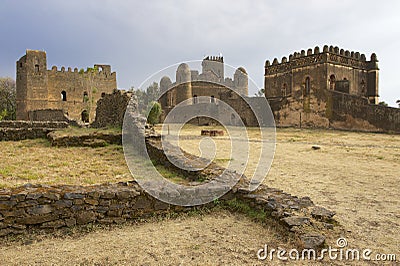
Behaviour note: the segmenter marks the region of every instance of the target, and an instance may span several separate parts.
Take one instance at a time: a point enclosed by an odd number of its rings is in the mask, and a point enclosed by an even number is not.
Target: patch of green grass
[[[256,209],[244,201],[234,198],[234,199],[226,201],[223,202],[223,206],[232,211],[236,211],[244,214],[250,218],[258,222],[262,222],[266,220],[267,215],[264,211],[260,209]]]
[[[21,172],[21,176],[18,177],[24,180],[36,180],[40,179],[44,177],[43,174],[32,172],[29,170],[24,170]]]
[[[11,175],[13,171],[12,167],[8,166],[7,167],[1,168],[0,169],[0,176],[6,177],[11,176]]]
[[[118,127],[97,128],[82,128],[74,127],[70,127],[65,129],[56,131],[55,134],[58,136],[76,136],[87,135],[96,133],[113,134],[118,134],[122,132],[122,129]]]

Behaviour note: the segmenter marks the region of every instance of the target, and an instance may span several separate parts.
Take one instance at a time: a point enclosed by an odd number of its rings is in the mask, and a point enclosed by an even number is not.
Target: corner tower
[[[26,50],[26,54],[17,61],[16,66],[16,111],[16,120],[29,120],[28,113],[32,109],[46,109],[48,106],[48,85],[47,62],[46,54],[44,51],[32,50]]]

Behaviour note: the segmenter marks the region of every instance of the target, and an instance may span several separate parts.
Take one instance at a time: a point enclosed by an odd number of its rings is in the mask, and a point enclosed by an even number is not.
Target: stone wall
[[[133,94],[128,92],[123,92],[119,90],[115,90],[110,94],[103,94],[101,99],[97,102],[96,115],[95,121],[93,122],[91,126],[96,128],[105,127],[122,127],[123,123],[124,115],[128,104]]]
[[[143,218],[162,213],[187,211],[196,207],[183,207],[167,204],[148,195],[136,182],[132,181],[108,185],[80,186],[69,186],[63,185],[53,186],[28,184],[22,187],[0,190],[0,236],[25,233],[32,228],[53,228],[70,227],[92,223],[108,224],[117,223],[122,223],[128,220]],[[279,190],[263,186],[255,192],[251,193],[245,188],[248,183],[242,182],[221,198],[219,202],[215,201],[204,206],[210,207],[234,200],[245,202],[255,209],[266,212],[268,219],[275,219],[299,238],[302,247],[311,248],[317,248],[323,246],[325,239],[323,233],[327,230],[333,229],[333,217],[335,213],[324,208],[315,206],[308,197],[298,198]]]
[[[29,113],[29,117],[31,121],[62,121],[69,122],[69,121],[68,117],[66,117],[63,110],[59,109],[44,109],[42,110],[34,110],[27,112]]]
[[[68,122],[52,121],[31,121],[33,122],[25,121],[0,121],[0,141],[17,141],[27,139],[42,138],[46,138],[47,134],[55,130],[59,129],[68,128]]]
[[[360,129],[357,125],[357,123],[351,123],[356,120],[360,121],[364,121],[376,128],[376,131],[395,132],[400,133],[400,108],[396,108],[379,105],[369,104],[367,99],[358,97],[351,95],[334,91],[327,91],[328,96],[327,101],[330,105],[330,114],[333,125],[333,127],[339,128],[341,127],[349,129]]]
[[[307,97],[281,97],[268,100],[274,114],[277,126],[290,126],[308,128],[327,128],[347,130],[374,132],[389,132],[400,133],[400,109],[373,104],[369,104],[367,98],[331,90],[323,90],[319,89]]]
[[[157,214],[186,211],[196,207],[183,207],[167,204],[152,197],[134,181],[120,183],[88,186],[48,185],[34,185],[28,184],[22,187],[0,190],[0,236],[23,233],[33,228],[50,228],[71,227],[91,223],[100,223],[105,224],[120,223],[133,219],[144,218]],[[319,248],[324,244],[326,231],[331,230],[336,222],[332,218],[335,213],[321,207],[315,206],[308,197],[299,198],[277,189],[269,188],[263,185],[253,192],[248,190],[249,182],[244,175],[237,185],[217,201],[206,204],[205,207],[212,207],[219,204],[232,207],[231,201],[241,201],[255,209],[267,213],[267,219],[274,219],[298,237],[300,246],[307,248]],[[167,159],[158,138],[147,138],[148,151],[152,159],[166,166],[173,171],[177,170]],[[225,169],[211,162],[207,168],[201,171],[189,173],[179,169],[188,179],[192,176],[202,176],[209,180],[221,174]],[[235,172],[231,172],[230,175],[240,175]],[[184,156],[197,157],[185,153]]]

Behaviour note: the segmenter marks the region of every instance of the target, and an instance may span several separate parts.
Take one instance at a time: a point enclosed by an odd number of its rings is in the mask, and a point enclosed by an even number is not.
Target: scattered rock
[[[290,216],[292,217],[287,217],[282,219],[289,227],[298,226],[300,226],[304,224],[308,224],[310,222],[310,218],[302,216]]]
[[[317,145],[313,145],[312,148],[314,150],[320,150],[321,148],[321,146]]]
[[[322,220],[330,220],[336,213],[333,211],[328,210],[322,207],[317,206],[313,208],[311,214],[314,218]]]
[[[325,239],[326,239],[323,235],[317,234],[310,234],[308,235],[304,235],[300,236],[300,239],[304,248],[307,249],[312,249],[317,250],[321,248],[322,248],[325,243]]]

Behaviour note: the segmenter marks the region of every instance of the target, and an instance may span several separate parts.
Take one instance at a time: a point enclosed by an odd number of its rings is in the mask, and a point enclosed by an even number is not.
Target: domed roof
[[[239,67],[236,71],[236,72],[240,72],[244,74],[247,74],[246,70],[242,67]]]
[[[166,90],[170,87],[172,83],[169,77],[167,76],[163,76],[161,79],[159,85],[160,83],[160,87],[161,91],[165,91]]]
[[[185,63],[182,63],[178,66],[177,71],[178,72],[190,72],[190,70],[189,66]]]
[[[168,85],[167,86],[171,84],[172,84],[171,79],[167,76],[163,76],[160,81],[160,86],[164,85]]]

